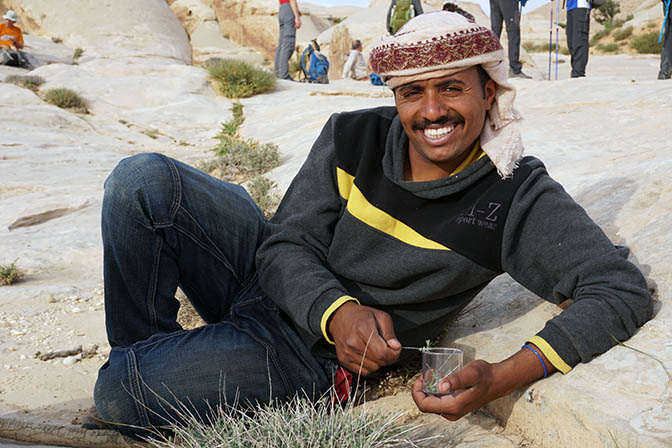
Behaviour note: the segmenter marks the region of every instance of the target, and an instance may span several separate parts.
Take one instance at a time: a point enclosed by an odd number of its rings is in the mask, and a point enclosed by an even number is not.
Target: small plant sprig
[[[24,275],[18,268],[16,265],[16,260],[8,265],[0,265],[0,286],[4,286],[13,284],[22,279]]]

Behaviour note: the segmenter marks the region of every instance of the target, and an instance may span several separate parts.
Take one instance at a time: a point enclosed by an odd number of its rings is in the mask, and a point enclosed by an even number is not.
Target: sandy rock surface
[[[37,94],[13,84],[0,83],[0,264],[16,263],[27,274],[21,283],[0,287],[0,417],[75,424],[92,404],[92,390],[97,370],[109,350],[104,332],[102,262],[99,220],[104,179],[121,158],[140,152],[160,151],[192,164],[208,156],[221,123],[231,118],[231,102],[214,94],[203,69],[188,65],[192,48],[173,10],[187,0],[145,2],[141,28],[131,27],[123,46],[103,45],[117,21],[135,24],[127,1],[109,2],[93,11],[72,0],[59,7],[78,8],[93,24],[101,16],[111,17],[106,25],[65,29],[52,2],[3,0],[23,14],[32,14],[34,31],[28,42],[55,60],[30,72],[47,80],[40,90],[64,86],[79,92],[87,101],[91,114],[77,114],[46,104]],[[586,79],[569,80],[569,58],[561,56],[558,81],[512,80],[519,90],[518,107],[525,118],[522,135],[528,153],[543,159],[552,175],[581,203],[615,243],[628,245],[656,295],[656,315],[627,344],[651,356],[620,346],[564,376],[558,374],[489,405],[485,410],[497,420],[477,413],[455,424],[430,415],[420,418],[432,431],[460,436],[460,446],[612,446],[614,438],[620,446],[665,447],[672,438],[672,398],[668,373],[672,371],[672,270],[668,259],[672,251],[672,198],[669,125],[672,121],[672,83],[656,80],[658,56],[590,56]],[[324,122],[334,112],[394,104],[390,90],[363,82],[340,80],[324,86],[280,81],[274,93],[242,100],[246,120],[241,130],[244,136],[278,144],[284,164],[269,174],[284,192],[305,159]],[[497,361],[512,353],[560,309],[541,301],[504,275],[483,291],[449,333],[444,343],[464,348],[468,357]],[[385,409],[408,411],[411,418],[419,418],[407,392],[372,403]],[[0,66],[0,81],[26,71]],[[545,69],[547,55],[530,55],[540,74]],[[78,65],[71,65],[71,55],[78,46],[85,51]],[[61,36],[63,44],[53,43],[52,36]]]

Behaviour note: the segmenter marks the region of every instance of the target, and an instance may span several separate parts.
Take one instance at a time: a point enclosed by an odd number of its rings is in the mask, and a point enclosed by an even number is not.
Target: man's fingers
[[[444,415],[445,414],[450,414],[455,404],[456,399],[451,395],[447,395],[439,397],[426,394],[422,391],[423,383],[420,376],[413,385],[412,392],[412,397],[420,411],[427,413],[432,413]]]
[[[440,387],[448,387],[448,391],[454,392],[462,389],[466,389],[475,385],[478,383],[480,376],[480,365],[478,361],[467,364],[464,368],[448,377]]]

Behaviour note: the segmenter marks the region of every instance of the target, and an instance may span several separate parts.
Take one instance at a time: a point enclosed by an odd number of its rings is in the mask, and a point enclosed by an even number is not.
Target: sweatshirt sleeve
[[[565,374],[580,362],[587,362],[606,351],[620,341],[626,340],[652,316],[652,299],[643,276],[637,267],[627,260],[629,250],[623,247],[614,246],[601,229],[546,171],[541,162],[518,189],[505,226],[502,251],[502,267],[518,282],[547,301],[558,304],[568,299],[574,301],[568,308],[547,322],[544,328],[528,341],[535,343],[555,367]]]
[[[340,215],[341,205],[337,184],[333,126],[338,115],[334,114],[328,121],[312,148],[305,162],[288,189],[275,215],[266,225],[264,240],[257,253],[256,262],[261,285],[266,294],[288,315],[299,328],[313,337],[329,339],[326,333],[326,321],[337,305],[351,299],[342,285],[327,265],[327,256],[336,223]]]

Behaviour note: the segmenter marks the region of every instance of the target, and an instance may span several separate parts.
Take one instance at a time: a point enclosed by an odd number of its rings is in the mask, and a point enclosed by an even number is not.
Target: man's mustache
[[[441,126],[449,124],[453,124],[458,125],[464,123],[464,117],[459,114],[452,115],[443,116],[436,120],[428,120],[426,119],[413,122],[413,129],[423,129],[433,125],[437,125]]]

